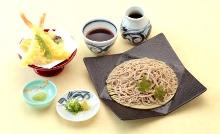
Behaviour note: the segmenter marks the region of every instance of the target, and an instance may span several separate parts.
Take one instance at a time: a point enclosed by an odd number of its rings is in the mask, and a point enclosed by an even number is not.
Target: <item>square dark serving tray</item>
[[[201,94],[206,91],[206,88],[186,69],[181,62],[170,45],[165,36],[161,33],[140,45],[129,50],[121,54],[111,55],[99,57],[90,57],[84,58],[84,62],[89,73],[91,79],[94,85],[99,96],[103,101],[120,119],[125,120],[130,120],[139,119],[156,116],[165,115],[173,111],[179,107],[190,101]],[[155,59],[160,60],[165,62],[174,70],[177,75],[179,84],[177,91],[174,97],[166,104],[160,107],[154,109],[146,110],[135,109],[126,107],[119,104],[112,100],[107,91],[105,87],[105,81],[113,68],[119,64],[125,61],[136,58],[142,58],[146,57]]]

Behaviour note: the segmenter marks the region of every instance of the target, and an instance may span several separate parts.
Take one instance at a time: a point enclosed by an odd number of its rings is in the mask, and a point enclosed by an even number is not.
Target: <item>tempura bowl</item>
[[[38,74],[42,76],[49,77],[58,75],[61,71],[62,72],[65,66],[66,65],[73,59],[76,54],[77,50],[75,50],[71,55],[69,58],[57,65],[49,69],[40,67],[33,65],[29,65],[29,67],[33,68],[34,71]]]

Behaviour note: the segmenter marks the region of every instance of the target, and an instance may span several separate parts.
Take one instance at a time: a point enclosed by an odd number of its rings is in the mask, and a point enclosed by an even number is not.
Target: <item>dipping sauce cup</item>
[[[117,37],[117,29],[115,25],[111,22],[105,19],[95,19],[90,21],[85,24],[82,30],[83,36],[86,44],[89,49],[90,50],[94,53],[98,55],[102,55],[105,54],[114,43]]]

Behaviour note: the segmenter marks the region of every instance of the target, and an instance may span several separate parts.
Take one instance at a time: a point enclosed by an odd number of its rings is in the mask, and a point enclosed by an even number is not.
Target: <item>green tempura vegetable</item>
[[[151,82],[150,81],[145,78],[147,77],[143,77],[140,83],[138,83],[138,90],[142,92],[146,92],[146,91],[150,90]]]
[[[40,47],[43,52],[44,50],[44,55],[46,58],[51,59],[52,57],[52,55],[49,48],[45,43],[43,39],[38,35],[35,35],[35,39],[37,40]]]
[[[159,87],[157,87],[155,88],[154,97],[159,100],[162,101],[163,101],[164,97],[166,93],[160,85]]]

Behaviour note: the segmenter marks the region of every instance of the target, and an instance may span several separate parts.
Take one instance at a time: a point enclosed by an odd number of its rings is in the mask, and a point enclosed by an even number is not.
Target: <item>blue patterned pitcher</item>
[[[149,35],[151,30],[151,25],[149,19],[145,17],[143,9],[139,7],[130,7],[126,12],[121,24],[121,33],[123,38],[129,40],[129,42],[135,45],[137,45],[145,41]]]

